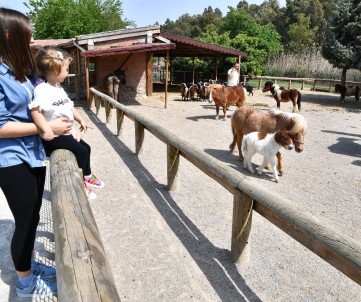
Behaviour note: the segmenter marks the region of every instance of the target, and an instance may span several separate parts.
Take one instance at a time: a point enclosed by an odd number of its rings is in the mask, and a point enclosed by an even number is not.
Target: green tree
[[[79,35],[107,31],[124,28],[129,25],[134,25],[134,22],[122,18],[123,12],[121,8],[122,4],[121,0],[30,0],[28,4],[24,3],[30,10],[28,14],[35,27],[34,36],[38,39],[51,39],[70,38]]]
[[[282,18],[284,19],[283,27],[285,31],[281,33],[282,37],[282,41],[284,45],[288,45],[290,41],[288,33],[290,26],[299,22],[298,17],[301,13],[305,16],[309,17],[309,30],[316,32],[315,39],[315,45],[318,47],[322,45],[324,39],[324,35],[327,25],[327,20],[324,13],[324,8],[321,2],[323,0],[286,0],[286,8],[283,12]]]
[[[215,29],[205,31],[199,38],[203,41],[248,52],[248,56],[242,61],[241,68],[242,73],[253,75],[256,74],[261,74],[263,70],[263,65],[270,55],[274,55],[280,52],[282,48],[280,42],[280,37],[274,28],[272,24],[262,25],[258,24],[245,10],[230,8],[230,10],[219,27]],[[226,70],[231,63],[230,59],[220,63],[220,69]]]
[[[184,14],[179,17],[176,21],[172,21],[169,19],[167,19],[162,27],[162,31],[187,37],[192,38],[196,38],[198,37],[209,28],[219,27],[222,20],[222,12],[218,8],[214,9],[210,6],[207,8],[205,8],[203,14],[194,15]]]
[[[256,22],[251,16],[246,13],[242,11],[238,11],[232,8],[224,19],[220,29],[221,32],[229,32],[230,38],[233,39],[240,34],[257,39],[257,48],[261,50],[265,50],[269,55],[274,55],[281,51],[282,47],[280,43],[280,37],[272,24],[261,25]]]
[[[302,13],[298,15],[298,22],[291,24],[288,31],[289,41],[288,49],[292,52],[297,53],[301,53],[308,49],[313,47],[315,42],[315,38],[317,29],[318,28],[310,29],[310,17],[307,17]]]
[[[331,20],[329,29],[328,29],[325,42],[322,47],[321,52],[324,58],[328,60],[334,67],[342,69],[341,79],[341,83],[345,84],[347,70],[354,68],[361,69],[361,4],[359,0],[338,0],[336,8],[336,12],[333,19]]]

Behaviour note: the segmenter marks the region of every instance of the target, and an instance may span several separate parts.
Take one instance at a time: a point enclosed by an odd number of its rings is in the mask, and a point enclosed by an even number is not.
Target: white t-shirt
[[[227,75],[228,75],[227,82],[227,86],[236,86],[238,85],[239,77],[239,72],[232,67],[230,70],[229,68]],[[233,68],[234,69],[233,74],[232,72]]]
[[[55,87],[47,83],[41,83],[35,87],[34,92],[34,98],[29,107],[30,110],[37,107],[41,110],[45,117],[48,122],[59,117],[67,117],[72,123],[74,120],[72,109],[74,104],[62,87],[59,85]]]

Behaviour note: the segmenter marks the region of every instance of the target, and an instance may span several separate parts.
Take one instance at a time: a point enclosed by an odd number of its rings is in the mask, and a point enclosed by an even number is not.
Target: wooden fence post
[[[231,252],[231,258],[232,262],[237,263],[244,267],[245,267],[249,264],[250,252],[250,234],[252,221],[253,203],[253,198],[241,192],[234,193],[233,208],[232,233]]]
[[[135,126],[135,149],[136,149],[135,153],[139,155],[142,154],[143,154],[144,150],[143,150],[144,132],[144,125],[143,125],[138,121],[134,120]]]
[[[122,137],[123,133],[123,129],[124,115],[125,117],[124,111],[121,110],[117,108],[116,111],[117,128],[117,136],[121,135],[120,136]]]
[[[111,114],[112,104],[108,102],[106,102],[105,105],[106,121],[106,123],[109,123],[111,116]]]
[[[100,106],[101,101],[99,96],[97,96],[96,95],[95,100],[96,114],[98,114]]]
[[[179,150],[170,144],[167,144],[167,173],[168,185],[168,189],[172,191],[176,191],[178,188],[179,181],[178,174],[180,158]]]

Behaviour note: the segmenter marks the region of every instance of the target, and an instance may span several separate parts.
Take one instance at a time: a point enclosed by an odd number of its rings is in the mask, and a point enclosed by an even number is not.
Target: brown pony
[[[299,153],[303,151],[304,147],[304,140],[307,128],[307,123],[302,115],[295,113],[287,113],[280,111],[261,111],[257,109],[246,106],[244,106],[235,111],[231,119],[232,130],[233,136],[233,140],[229,147],[231,152],[234,152],[237,143],[240,160],[244,160],[241,149],[243,136],[254,131],[260,132],[264,137],[268,133],[272,133],[278,130],[287,130],[289,133],[295,146],[295,151]],[[278,160],[277,168],[280,173],[283,174],[284,170],[282,163],[282,159],[279,151],[276,155]]]
[[[244,105],[246,99],[245,90],[243,86],[236,86],[230,87],[220,86],[222,87],[215,88],[211,90],[209,98],[209,102],[214,101],[216,108],[216,115],[215,119],[219,119],[219,107],[222,106],[224,115],[224,120],[228,119],[226,114],[227,106],[234,105],[240,107]]]
[[[280,109],[280,102],[287,102],[292,101],[293,105],[293,109],[292,112],[296,112],[296,103],[298,107],[298,111],[301,111],[301,93],[296,89],[286,89],[275,84],[271,81],[267,81],[264,86],[263,90],[261,91],[265,92],[270,91],[277,103],[277,109]]]

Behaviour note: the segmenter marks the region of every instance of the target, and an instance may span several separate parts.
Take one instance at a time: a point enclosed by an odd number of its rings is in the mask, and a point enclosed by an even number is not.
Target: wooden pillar
[[[85,61],[85,65],[86,81],[86,92],[87,102],[88,110],[90,110],[90,90],[89,73],[89,60],[86,56]]]
[[[252,219],[253,203],[253,199],[244,193],[240,192],[234,195],[233,206],[232,237],[231,248],[231,259],[233,263],[238,263],[242,266],[246,267],[249,263],[250,253],[250,235]]]
[[[217,82],[218,78],[218,59],[216,56],[215,63],[215,79]]]
[[[165,108],[167,108],[168,91],[168,77],[169,61],[169,50],[167,50],[166,55],[166,67],[165,84]]]
[[[195,57],[193,57],[192,60],[192,84],[196,83],[195,82],[194,80],[195,78]]]
[[[169,144],[167,144],[167,173],[168,185],[168,189],[172,191],[176,191],[178,189],[178,185],[179,181],[178,174],[180,158],[179,150],[173,146]]]
[[[136,120],[134,121],[135,125],[135,149],[136,154],[143,154],[144,149],[143,151],[144,132],[144,125],[139,122]]]
[[[152,96],[153,90],[153,73],[152,69],[153,65],[153,53],[151,52],[147,52],[146,59],[147,57],[146,70],[146,95],[148,96]]]

